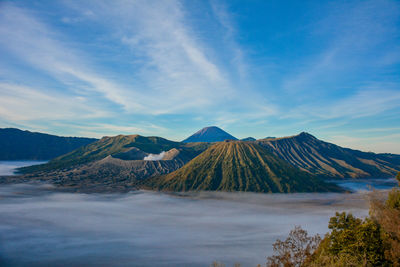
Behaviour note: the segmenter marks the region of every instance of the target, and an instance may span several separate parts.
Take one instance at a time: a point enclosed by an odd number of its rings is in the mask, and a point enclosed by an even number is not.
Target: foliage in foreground
[[[267,258],[267,266],[273,267],[286,266],[300,266],[304,265],[305,261],[310,257],[317,247],[321,241],[320,235],[312,236],[308,236],[308,233],[299,226],[296,226],[295,229],[290,232],[288,237],[285,241],[277,240],[273,247],[274,252],[278,254]]]
[[[371,194],[370,216],[364,219],[356,218],[352,214],[338,213],[330,219],[329,226],[331,232],[326,234],[324,238],[319,242],[319,237],[308,237],[307,232],[297,227],[289,235],[288,239],[283,242],[279,240],[274,244],[274,251],[278,254],[268,258],[267,267],[276,267],[280,266],[287,267],[310,266],[364,266],[400,266],[400,189],[394,188],[389,193],[386,200],[380,196],[377,192]],[[309,242],[310,246],[305,246],[303,241]],[[400,181],[400,172],[396,178]]]
[[[322,240],[318,235],[314,236],[309,236],[307,232],[297,225],[290,233],[285,241],[277,240],[273,246],[275,255],[268,257],[266,267],[304,267],[333,266],[340,267],[345,266],[354,267],[387,266],[400,267],[400,188],[394,188],[388,193],[387,197],[382,197],[382,195],[376,192],[371,193],[370,206],[370,216],[364,219],[356,218],[350,213],[337,213],[330,219],[329,226],[332,232],[327,233]],[[214,263],[213,267],[219,267],[226,266],[220,263]],[[400,184],[400,171],[396,177]]]

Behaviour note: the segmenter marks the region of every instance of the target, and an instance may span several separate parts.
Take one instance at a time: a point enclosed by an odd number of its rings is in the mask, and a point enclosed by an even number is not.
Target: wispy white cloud
[[[245,92],[247,100],[243,101],[243,90],[232,84],[225,67],[220,65],[210,56],[212,48],[207,46],[202,40],[201,36],[192,30],[185,16],[185,12],[180,2],[176,1],[159,2],[147,1],[117,1],[110,5],[105,2],[93,1],[86,1],[81,3],[73,3],[79,11],[90,10],[90,16],[85,17],[114,33],[111,38],[117,39],[123,45],[128,47],[135,58],[144,58],[139,65],[132,61],[132,77],[136,77],[133,83],[121,77],[117,80],[104,78],[114,75],[96,70],[88,55],[71,46],[67,38],[39,20],[31,12],[11,4],[4,5],[0,18],[0,35],[6,37],[1,39],[0,45],[34,68],[44,71],[65,85],[72,94],[94,94],[94,99],[98,98],[96,94],[119,106],[127,113],[161,115],[159,114],[213,112],[224,104],[243,106],[263,105],[259,95],[252,98],[250,92]]]
[[[376,133],[387,132],[391,132],[395,131],[396,132],[400,131],[400,127],[382,127],[378,128],[374,127],[376,128],[359,129],[355,129],[351,131],[357,133]]]
[[[138,1],[134,2],[116,1],[111,8],[104,3],[99,5],[97,0],[91,7],[97,15],[96,23],[104,23],[103,17],[107,18],[107,25],[102,25],[115,33],[113,37],[119,39],[121,43],[128,47],[133,55],[137,58],[143,58],[142,64],[133,70],[140,81],[141,90],[146,90],[144,98],[153,109],[156,114],[171,113],[177,113],[190,109],[194,111],[207,107],[212,107],[235,96],[235,90],[227,78],[223,67],[218,65],[209,55],[210,48],[202,41],[202,37],[192,30],[186,18],[182,5],[177,1]]]
[[[381,135],[377,137],[357,137],[345,135],[332,135],[325,141],[329,141],[342,146],[365,151],[371,151],[377,153],[391,153],[400,154],[400,145],[398,141],[400,138],[400,134],[391,134],[387,135]]]
[[[231,12],[230,14],[225,3],[220,1],[215,0],[210,2],[213,12],[215,16],[224,29],[224,43],[226,48],[231,50],[233,56],[230,63],[236,68],[241,81],[245,81],[248,75],[248,65],[245,61],[245,54],[242,48],[238,44],[236,40],[237,28],[235,27]]]
[[[252,108],[247,107],[247,112],[241,112],[241,109],[236,110],[232,110],[229,112],[224,111],[216,112],[213,117],[214,123],[222,127],[227,127],[233,124],[243,124],[241,125],[257,124],[264,119],[269,117],[276,116],[281,113],[277,106],[269,104],[261,105],[254,103]]]
[[[83,136],[88,136],[93,137],[100,138],[104,136],[112,136],[122,134],[130,135],[133,134],[138,134],[148,136],[154,136],[154,133],[158,133],[161,134],[167,132],[167,129],[163,127],[150,123],[139,122],[139,123],[135,122],[133,127],[128,124],[122,125],[118,124],[102,123],[79,124],[70,125],[70,127],[73,127],[75,132],[76,132]],[[67,126],[67,124],[59,124],[59,123],[55,125],[62,126]]]
[[[354,76],[360,70],[366,67],[379,69],[385,66],[400,62],[399,51],[399,46],[390,41],[399,36],[397,21],[400,14],[400,7],[396,1],[372,1],[350,1],[342,3],[334,3],[328,4],[326,8],[330,12],[325,12],[323,18],[319,21],[314,22],[308,29],[313,37],[319,40],[325,38],[329,40],[326,46],[323,46],[310,56],[305,58],[302,62],[298,62],[297,67],[293,68],[292,74],[288,75],[283,82],[283,88],[289,92],[294,93],[300,93],[318,91],[324,90],[321,86],[333,81],[338,77],[347,75],[352,72]]]
[[[61,20],[63,23],[70,24],[78,23],[82,22],[86,20],[94,15],[92,11],[91,10],[87,10],[78,15],[71,17],[73,16],[65,16],[61,18]]]
[[[319,112],[316,112],[317,116],[331,118],[338,117],[342,117],[355,118],[373,116],[385,112],[385,111],[400,107],[400,91],[383,88],[379,90],[363,90],[352,96],[340,101],[329,107],[328,106],[327,112],[322,111],[327,108],[321,108]]]
[[[286,118],[307,118],[308,122],[319,120],[328,120],[341,118],[347,121],[359,118],[375,116],[394,109],[400,108],[400,92],[398,89],[400,85],[396,83],[377,83],[360,88],[352,95],[338,99],[336,98],[332,100],[322,100],[318,102],[310,104],[298,106],[288,111],[288,113],[281,117]],[[335,122],[335,125],[340,125],[342,122]]]
[[[0,118],[15,122],[19,122],[33,120],[40,120],[73,119],[78,117],[87,119],[94,118],[107,117],[111,114],[93,106],[88,103],[87,99],[80,97],[73,97],[60,93],[55,92],[47,93],[40,89],[37,89],[22,85],[0,82],[0,90],[1,94],[0,101]]]
[[[112,81],[106,79],[92,70],[88,66],[89,64],[84,60],[85,56],[81,53],[63,44],[64,42],[58,40],[64,38],[53,31],[27,11],[9,4],[4,4],[0,16],[0,36],[2,36],[0,43],[4,48],[33,67],[43,70],[66,85],[72,91],[78,92],[83,91],[93,91],[99,93],[107,99],[127,109],[132,107],[140,109],[141,105],[129,99],[126,95],[126,89]],[[132,96],[132,91],[128,96]]]

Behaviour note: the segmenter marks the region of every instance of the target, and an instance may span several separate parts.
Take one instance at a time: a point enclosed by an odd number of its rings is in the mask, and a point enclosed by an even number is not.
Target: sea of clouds
[[[124,194],[94,194],[62,193],[53,191],[50,185],[0,185],[0,261],[0,265],[43,266],[67,265],[72,266],[97,266],[101,265],[124,266],[207,266],[217,260],[230,265],[239,262],[246,266],[254,266],[265,262],[265,256],[272,254],[272,245],[277,238],[284,238],[295,225],[300,225],[313,234],[326,232],[329,219],[336,210],[350,211],[359,216],[367,215],[367,206],[364,193],[356,194],[287,194],[223,193],[197,193],[181,195],[141,191],[137,191]]]
[[[264,263],[267,256],[272,254],[272,245],[278,237],[283,239],[295,225],[300,225],[311,234],[326,234],[329,219],[337,211],[347,211],[359,216],[366,216],[368,212],[367,192],[365,188],[366,182],[341,181],[358,192],[350,194],[324,193],[278,194],[207,192],[195,193],[173,194],[145,191],[134,191],[122,194],[90,194],[57,192],[51,184],[26,184],[0,185],[0,266],[208,266],[214,261],[220,261],[231,267],[236,261],[244,266],[253,266]],[[379,181],[375,182],[383,189],[393,186]]]

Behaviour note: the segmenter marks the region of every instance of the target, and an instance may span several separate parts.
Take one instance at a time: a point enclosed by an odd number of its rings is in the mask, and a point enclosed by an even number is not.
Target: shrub
[[[311,256],[314,251],[318,246],[321,240],[320,235],[312,236],[308,236],[307,231],[302,229],[300,226],[296,226],[295,229],[290,232],[288,237],[285,241],[277,240],[273,245],[273,251],[278,254],[267,258],[267,266],[270,267],[298,267],[303,266],[307,258]]]
[[[385,259],[389,262],[394,266],[400,266],[400,189],[394,188],[389,192],[388,197],[386,201],[378,196],[377,192],[371,195],[371,201],[370,216],[380,225],[381,229],[381,234],[384,244],[385,249],[384,254]]]

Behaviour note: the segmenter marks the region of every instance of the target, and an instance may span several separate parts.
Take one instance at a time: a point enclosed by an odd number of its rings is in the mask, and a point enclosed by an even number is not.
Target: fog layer
[[[271,254],[271,246],[276,238],[283,238],[296,225],[301,225],[312,233],[323,233],[327,231],[327,222],[337,209],[351,211],[357,215],[367,215],[367,207],[363,194],[307,194],[275,195],[244,193],[204,193],[181,196],[141,191],[124,194],[102,195],[92,194],[60,193],[49,191],[45,186],[25,185],[0,186],[0,251],[3,264],[16,265],[75,265],[152,266],[208,266],[213,260],[219,260],[229,264],[240,261],[245,267],[265,262],[265,256]]]
[[[21,167],[28,166],[45,163],[47,161],[0,161],[0,175],[14,175],[15,169]]]
[[[326,232],[329,219],[337,211],[350,211],[359,216],[368,215],[366,193],[362,191],[352,194],[269,194],[209,192],[185,194],[167,194],[143,191],[139,191],[122,194],[85,194],[56,192],[51,185],[0,185],[0,265],[21,266],[208,266],[214,261],[221,261],[230,267],[236,262],[242,263],[242,267],[265,263],[265,256],[272,254],[272,245],[277,238],[285,238],[290,230],[296,225],[300,225],[312,234]]]

